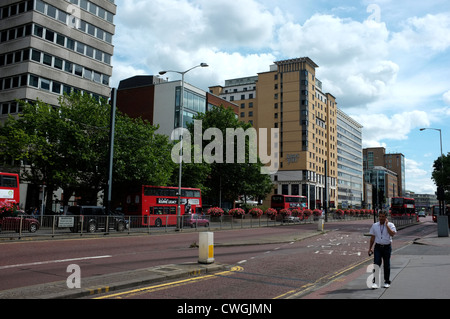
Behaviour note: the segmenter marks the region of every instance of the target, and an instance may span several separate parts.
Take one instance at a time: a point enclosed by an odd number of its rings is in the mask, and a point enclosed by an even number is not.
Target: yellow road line
[[[331,282],[344,273],[345,273],[353,269],[358,267],[363,264],[374,258],[371,257],[367,258],[360,262],[356,264],[351,265],[348,267],[334,273],[330,275],[326,275],[318,279],[313,283],[309,283],[303,286],[298,289],[292,290],[276,297],[272,299],[290,298],[304,293],[314,288],[315,286],[324,281]]]
[[[221,272],[209,275],[201,276],[162,284],[145,287],[131,290],[99,297],[93,299],[98,299],[119,298],[127,295],[140,294],[138,293],[149,292],[171,288],[179,286],[197,282],[210,279],[215,278],[219,276],[225,276],[229,275],[234,272],[238,272],[243,270],[243,267],[236,266],[227,271]]]

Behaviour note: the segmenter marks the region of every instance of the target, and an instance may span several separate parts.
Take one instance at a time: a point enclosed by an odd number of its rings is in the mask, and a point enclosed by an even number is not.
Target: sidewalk
[[[336,279],[332,282],[301,298],[306,299],[446,299],[450,298],[450,237],[438,237],[436,233],[427,236],[408,245],[393,251],[391,259],[391,284],[390,288],[371,289],[367,287],[366,281],[370,273],[366,272],[367,267],[365,266],[350,274]],[[381,270],[381,278],[383,282],[383,270]]]

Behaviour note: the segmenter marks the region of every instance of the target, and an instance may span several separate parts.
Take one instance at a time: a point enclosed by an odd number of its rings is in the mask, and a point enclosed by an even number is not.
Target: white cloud
[[[114,62],[113,78],[112,76],[110,85],[113,87],[118,87],[120,81],[137,75],[144,75],[148,74],[142,69],[137,69],[130,65],[126,63],[121,63],[120,61],[115,63]]]
[[[444,102],[448,105],[450,105],[450,90],[448,91],[447,92],[443,94],[443,98]]]
[[[398,65],[388,59],[389,33],[384,23],[377,23],[373,20],[361,22],[348,19],[342,19],[334,16],[315,14],[302,25],[292,22],[288,22],[280,27],[278,31],[278,40],[275,45],[284,56],[293,57],[300,55],[311,57],[319,66],[317,76],[323,81],[325,90],[332,93],[338,97],[339,104],[345,107],[364,106],[379,99],[387,93],[389,85],[394,83],[399,69]]]
[[[436,52],[441,52],[447,49],[450,45],[450,12],[444,12],[435,15],[429,14],[422,17],[412,17],[408,19],[403,24],[403,30],[393,35],[392,44],[399,49],[410,50],[414,50],[420,48],[430,49]]]
[[[413,175],[417,178],[418,177],[425,177],[430,173],[420,167],[424,164],[411,159],[405,158],[406,175]]]
[[[275,16],[256,1],[252,0],[231,1],[227,0],[199,0],[198,3],[201,10],[203,19],[199,22],[207,26],[202,34],[202,43],[212,44],[226,48],[262,48],[266,47],[273,37],[273,32],[275,24]]]
[[[408,135],[412,130],[416,128],[429,126],[430,122],[427,113],[423,111],[418,111],[413,111],[396,114],[390,117],[384,114],[372,114],[352,115],[353,118],[363,126],[363,147],[374,147],[382,145],[382,141],[389,140],[404,140],[408,139]]]
[[[436,187],[434,183],[430,178],[431,174],[429,171],[422,169],[422,167],[424,164],[411,159],[405,158],[405,172],[406,188],[409,190],[413,190],[417,193],[434,194]]]
[[[403,72],[398,61],[391,57],[399,49],[412,53],[417,46],[424,46],[433,50],[443,50],[450,45],[449,14],[445,13],[410,18],[401,23],[401,29],[396,33],[389,31],[382,18],[379,24],[371,18],[361,22],[350,18],[340,18],[334,15],[316,13],[301,23],[297,20],[298,2],[291,2],[291,11],[280,4],[262,0],[229,1],[225,0],[125,0],[121,0],[119,5],[116,20],[117,26],[115,40],[117,58],[122,64],[139,65],[139,69],[148,69],[146,73],[153,74],[167,68],[182,70],[201,62],[206,62],[211,65],[210,71],[197,73],[204,77],[208,74],[210,81],[220,85],[228,78],[253,75],[267,69],[272,62],[281,59],[308,56],[319,65],[317,77],[322,80],[325,90],[335,95],[341,108],[359,107],[364,108],[395,94],[396,83],[399,73]],[[327,12],[342,12],[346,8],[356,12],[358,8],[339,4]],[[412,90],[418,94],[427,95],[428,90]],[[205,83],[204,89],[212,84],[201,78],[199,83]],[[390,3],[383,3],[382,9],[386,10]],[[309,4],[302,7],[311,9]]]

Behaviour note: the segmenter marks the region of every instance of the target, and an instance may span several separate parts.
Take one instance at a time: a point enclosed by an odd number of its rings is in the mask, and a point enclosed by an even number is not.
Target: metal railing
[[[176,215],[132,216],[81,216],[59,215],[44,215],[34,219],[30,216],[24,216],[8,218],[0,218],[0,239],[21,239],[27,237],[61,237],[68,236],[109,235],[120,234],[125,235],[176,232]],[[193,218],[186,216],[181,216],[180,227],[181,231],[193,231],[237,229],[268,227],[297,224],[308,224],[317,223],[322,217],[312,215],[307,218],[290,217],[284,218],[271,218],[266,215],[255,217],[248,215],[236,217],[225,215],[214,217],[204,215]],[[373,219],[373,215],[355,216],[338,216],[334,214],[328,214],[327,222]],[[395,219],[391,218],[397,227],[416,223],[416,218],[409,218]]]

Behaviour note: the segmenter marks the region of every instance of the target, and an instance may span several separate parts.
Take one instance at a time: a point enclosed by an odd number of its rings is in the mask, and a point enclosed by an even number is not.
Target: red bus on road
[[[123,213],[128,216],[139,216],[143,218],[139,220],[141,226],[174,226],[177,224],[178,192],[178,187],[148,186],[143,185],[140,190],[127,195],[123,206]],[[202,207],[201,194],[201,190],[196,188],[181,188],[181,216],[185,214],[201,214]]]
[[[14,203],[18,205],[20,202],[19,178],[18,174],[0,172],[0,202],[9,202]]]
[[[415,207],[415,200],[411,198],[401,197],[393,197],[392,199],[391,210],[391,216],[396,218],[407,217],[411,217],[416,216]]]
[[[273,208],[277,210],[286,209],[291,209],[298,208],[303,210],[308,208],[307,203],[307,197],[303,196],[291,195],[272,195],[271,200],[271,208]]]

